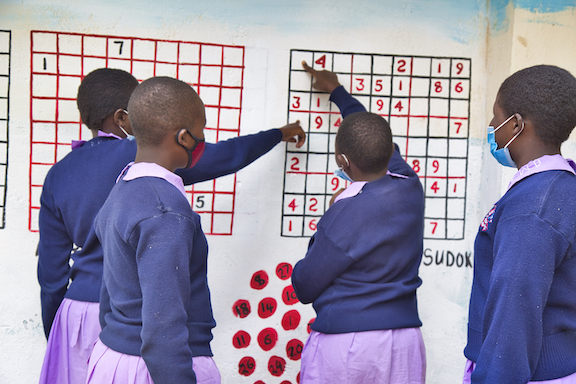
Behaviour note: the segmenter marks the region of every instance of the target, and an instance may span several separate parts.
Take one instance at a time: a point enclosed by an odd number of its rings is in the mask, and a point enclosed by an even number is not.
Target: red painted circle
[[[260,290],[266,287],[269,281],[269,279],[268,275],[264,270],[260,270],[260,271],[255,272],[252,276],[250,283],[251,288],[253,289]]]
[[[288,305],[293,305],[299,302],[299,301],[292,285],[289,285],[283,289],[282,295],[282,299],[285,304]]]
[[[300,383],[300,371],[297,376],[296,380],[298,384]]]
[[[258,380],[258,381],[253,384],[264,384],[266,383],[261,380]]]
[[[307,331],[310,335],[312,328],[311,330],[311,325],[314,323],[315,319],[316,318],[313,318],[308,322],[307,327]]]
[[[296,339],[292,339],[287,343],[286,348],[286,352],[289,359],[295,361],[300,360],[301,356],[301,353],[303,349],[304,345],[300,340]]]
[[[281,382],[280,384],[291,384],[291,382],[286,380],[286,381]]]
[[[293,268],[291,264],[284,262],[277,265],[276,270],[276,275],[282,280],[286,280],[290,278],[292,274]]]
[[[254,358],[248,356],[241,359],[238,366],[239,368],[239,374],[245,376],[250,376],[255,371],[256,365]]]
[[[250,343],[251,339],[250,335],[246,332],[242,330],[239,330],[233,337],[232,341],[235,348],[239,349],[248,347]]]
[[[296,310],[291,310],[287,312],[283,315],[282,322],[282,327],[286,330],[293,330],[297,328],[301,320],[301,316],[299,312]]]
[[[268,365],[268,369],[270,373],[274,376],[278,377],[282,375],[284,372],[286,364],[286,361],[282,358],[278,356],[272,356],[269,360]]]
[[[250,313],[251,311],[250,304],[248,300],[247,300],[242,299],[235,302],[232,308],[233,310],[234,315],[238,317],[243,318],[247,317]]]
[[[261,300],[258,306],[258,315],[262,318],[267,318],[273,315],[275,312],[277,308],[277,303],[275,299],[270,297]]]
[[[258,338],[258,343],[261,348],[265,351],[269,351],[275,346],[278,339],[278,335],[275,329],[271,328],[265,328],[259,333]]]

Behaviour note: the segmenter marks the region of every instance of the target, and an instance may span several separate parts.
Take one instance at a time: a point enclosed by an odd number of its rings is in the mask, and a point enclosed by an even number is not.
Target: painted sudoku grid
[[[71,140],[88,140],[92,137],[90,131],[82,125],[76,103],[77,90],[82,78],[95,69],[105,67],[122,69],[131,73],[140,81],[155,76],[171,76],[186,82],[196,90],[205,104],[207,123],[204,133],[207,141],[212,143],[238,136],[240,127],[244,69],[244,47],[183,41],[42,31],[31,31],[31,137],[29,215],[29,229],[36,232],[42,186],[45,176],[52,165],[66,155],[71,149]],[[201,215],[204,233],[214,235],[232,235],[236,182],[236,174],[188,186],[186,190],[193,209]]]
[[[11,32],[2,30],[0,32],[0,228],[5,228],[5,213],[7,186],[8,148],[8,132],[9,110],[10,65]]]
[[[303,70],[301,62],[304,60],[318,70],[329,70],[336,73],[341,84],[370,111],[381,115],[388,121],[401,154],[419,176],[425,192],[425,238],[458,240],[464,238],[471,70],[471,60],[467,58],[410,56],[292,50],[290,60],[288,122],[299,120],[307,133],[307,144],[299,149],[288,142],[286,154],[281,231],[282,236],[308,237],[315,232],[317,222],[328,208],[331,195],[339,189],[348,183],[332,174],[336,168],[334,157],[334,142],[337,130],[342,118],[337,107],[329,101],[329,94],[313,90],[311,76]]]

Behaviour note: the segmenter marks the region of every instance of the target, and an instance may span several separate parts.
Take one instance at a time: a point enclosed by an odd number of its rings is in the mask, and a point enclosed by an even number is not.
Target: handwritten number
[[[462,125],[462,122],[455,122],[456,127],[457,125],[456,134],[458,134]]]
[[[294,171],[298,171],[301,169],[297,166],[299,163],[299,159],[296,157],[294,157],[290,160],[294,162],[293,163],[290,168],[290,169]]]
[[[463,63],[460,62],[456,64],[457,71],[457,75],[460,75],[462,72],[464,68],[464,67]]]
[[[300,97],[298,96],[294,96],[295,101],[292,105],[293,108],[296,109],[300,108]]]
[[[119,44],[119,55],[122,55],[122,50],[124,42],[125,41],[114,41],[114,44]]]
[[[399,65],[397,71],[400,72],[405,72],[406,70],[405,65],[406,67],[406,61],[404,60],[399,60]]]

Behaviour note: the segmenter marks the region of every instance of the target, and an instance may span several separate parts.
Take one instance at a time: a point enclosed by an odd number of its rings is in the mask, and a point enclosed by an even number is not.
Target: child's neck
[[[519,169],[531,161],[546,155],[552,155],[561,154],[560,147],[556,145],[540,142],[538,143],[533,143],[533,145],[528,145],[524,148],[522,152],[517,155],[518,158],[515,161],[518,169]]]
[[[137,163],[144,162],[151,163],[155,163],[167,169],[171,172],[174,172],[178,167],[175,163],[174,165],[173,157],[169,154],[161,147],[152,147],[154,148],[146,147],[143,148],[139,146],[137,150],[136,156],[134,162]]]

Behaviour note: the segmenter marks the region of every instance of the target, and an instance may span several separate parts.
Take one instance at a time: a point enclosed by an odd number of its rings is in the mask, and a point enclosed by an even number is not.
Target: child
[[[220,383],[220,376],[211,356],[210,342],[212,338],[211,329],[215,326],[207,283],[207,242],[201,228],[199,215],[193,212],[186,198],[182,179],[173,173],[176,169],[190,166],[203,153],[205,116],[202,101],[190,86],[178,80],[165,77],[147,79],[135,89],[130,99],[128,110],[138,149],[134,163],[129,164],[121,175],[95,220],[94,229],[104,249],[104,263],[100,318],[102,331],[90,357],[87,383],[105,384],[110,383]]]
[[[92,228],[94,218],[104,202],[122,169],[136,156],[136,143],[132,140],[117,140],[133,133],[125,111],[130,95],[139,82],[126,71],[104,68],[93,71],[84,78],[79,88],[77,101],[82,120],[93,133],[94,139],[84,143],[75,143],[75,149],[51,168],[44,183],[39,220],[38,277],[41,289],[42,316],[48,343],[39,383],[85,383],[88,357],[101,329],[98,319],[100,289],[102,276],[102,248]],[[288,141],[298,135],[297,147],[304,143],[304,132],[297,123],[285,127],[235,138],[215,144],[206,144],[204,156],[193,169],[177,170],[186,185],[236,172],[269,151],[281,140]]]
[[[306,257],[295,265],[292,277],[292,283],[300,301],[313,304],[317,317],[311,327],[312,331],[302,353],[301,383],[425,383],[425,354],[416,302],[416,289],[422,284],[418,274],[423,245],[424,200],[423,190],[417,175],[401,157],[392,142],[392,135],[387,122],[380,116],[366,112],[349,113],[364,108],[340,86],[335,74],[326,71],[318,72],[303,63],[304,68],[316,78],[314,88],[331,93],[331,100],[336,102],[345,117],[339,128],[336,138],[335,156],[337,165],[353,182],[347,189],[339,194],[317,225],[317,231],[311,239]]]
[[[564,384],[576,383],[576,205],[573,197],[576,190],[575,163],[560,156],[561,143],[567,140],[576,123],[576,79],[568,72],[555,66],[539,65],[518,71],[506,79],[501,85],[493,107],[494,116],[488,128],[488,140],[493,156],[503,165],[519,168],[505,194],[492,208],[481,223],[474,245],[474,276],[470,301],[467,345],[463,353],[468,358],[463,383],[514,383],[540,382]]]

